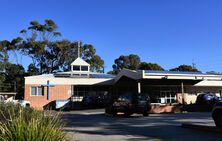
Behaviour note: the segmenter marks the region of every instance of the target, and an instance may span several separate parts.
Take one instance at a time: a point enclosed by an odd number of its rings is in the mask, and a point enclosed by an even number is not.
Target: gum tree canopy
[[[107,73],[112,74],[117,74],[124,68],[134,70],[164,70],[161,66],[155,63],[153,63],[141,62],[141,60],[139,56],[134,54],[129,54],[131,55],[125,55],[127,56],[122,55],[118,58],[114,60],[113,69],[113,70]]]
[[[187,65],[180,65],[180,66],[170,69],[170,71],[182,71],[195,72],[201,72],[201,71],[197,69],[192,67],[193,66]]]
[[[30,57],[33,62],[29,68],[35,72],[40,74],[47,73],[51,73],[59,71],[66,71],[70,69],[69,67],[71,63],[77,56],[77,51],[78,43],[63,39],[61,39],[61,33],[57,31],[58,28],[56,24],[53,20],[46,19],[42,25],[36,21],[31,21],[29,27],[20,31],[22,35],[22,40],[18,48],[22,53]],[[92,45],[86,44],[81,43],[81,55],[87,62],[91,64],[92,68],[92,71],[101,71],[105,62],[96,54],[96,50]]]

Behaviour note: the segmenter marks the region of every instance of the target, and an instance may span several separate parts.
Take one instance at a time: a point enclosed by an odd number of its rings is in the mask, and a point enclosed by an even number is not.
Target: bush
[[[63,141],[67,140],[66,135],[62,130],[61,118],[60,114],[57,114],[53,116],[50,112],[42,111],[38,111],[31,108],[24,108],[17,104],[8,103],[10,104],[1,103],[0,106],[0,130],[1,134],[0,137],[0,141]]]

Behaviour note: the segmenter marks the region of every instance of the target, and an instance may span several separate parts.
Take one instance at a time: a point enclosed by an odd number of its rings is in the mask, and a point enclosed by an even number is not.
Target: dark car
[[[95,98],[91,96],[84,96],[82,102],[85,107],[90,107],[95,106]]]
[[[148,113],[151,107],[150,104],[150,98],[148,96],[141,94],[134,94],[130,95],[124,95],[120,96],[114,101],[112,105],[106,108],[106,112],[107,114],[116,115],[121,112],[122,114],[123,112],[125,116],[129,116],[135,113],[143,114],[143,116],[148,116]]]
[[[214,120],[216,126],[218,127],[222,127],[222,102],[219,102],[215,104],[212,111],[212,116]]]
[[[196,104],[201,105],[213,105],[218,102],[222,100],[220,97],[218,97],[215,95],[211,93],[201,93],[203,94],[199,94],[197,97]]]

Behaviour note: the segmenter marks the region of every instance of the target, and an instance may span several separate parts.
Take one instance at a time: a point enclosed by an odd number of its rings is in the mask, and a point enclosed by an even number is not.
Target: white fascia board
[[[159,74],[147,73],[149,74],[145,73],[147,74],[143,74],[143,79],[164,79],[162,78],[169,79],[180,79],[195,80],[222,80],[222,76],[220,75],[195,75],[179,74]]]
[[[52,85],[94,85],[98,84],[99,86],[99,84],[110,85],[113,83],[113,79],[111,78],[105,78],[107,79],[101,78],[63,78],[47,77],[26,77],[25,80],[25,84],[27,85],[31,84],[29,85],[41,85],[46,84],[48,80],[49,80]]]

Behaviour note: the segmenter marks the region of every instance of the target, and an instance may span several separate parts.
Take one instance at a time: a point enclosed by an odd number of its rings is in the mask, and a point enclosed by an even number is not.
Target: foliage
[[[57,36],[61,36],[61,33],[57,32],[57,26],[54,21],[46,19],[43,24],[38,23],[40,22],[35,21],[31,21],[29,27],[26,29],[21,30],[20,32],[23,36],[23,38],[22,43],[18,46],[21,51],[26,55],[27,55],[32,58],[33,62],[34,65],[39,67],[40,73],[51,73],[54,66],[54,58],[53,42]],[[52,69],[51,70],[47,70],[48,67]]]
[[[159,64],[153,63],[141,62],[139,68],[141,70],[159,70],[163,71],[164,70]]]
[[[12,87],[11,88],[12,90],[10,91],[15,91],[15,89],[17,93],[16,98],[20,98],[19,99],[23,98],[24,88],[24,78],[26,74],[25,70],[22,65],[16,64],[7,63],[6,66],[6,72],[5,79],[4,83],[9,84],[11,84]]]
[[[57,27],[56,23],[52,20],[44,20],[46,21],[42,24],[36,21],[32,21],[31,20],[30,25],[27,29],[23,29],[20,33],[24,36],[23,39],[22,43],[19,45],[19,49],[23,54],[27,55],[32,58],[33,62],[31,66],[30,67],[34,68],[38,68],[39,70],[38,71],[35,69],[34,73],[38,73],[37,72],[41,74],[46,73],[51,73],[59,71],[65,71],[70,70],[70,66],[71,62],[75,60],[76,57],[77,59],[77,53],[78,43],[76,42],[72,42],[68,40],[57,40],[58,37],[61,36],[61,33],[57,31]],[[84,59],[85,60],[91,64],[93,72],[94,71],[100,71],[104,64],[104,62],[97,54],[96,56],[96,51],[94,47],[93,46],[88,44],[84,44],[81,48],[81,55]],[[33,73],[32,71],[31,74]]]
[[[20,100],[23,96],[24,90],[24,77],[26,74],[24,69],[23,66],[15,64],[7,63],[5,65],[5,72],[0,74],[0,91],[5,92],[17,92],[16,98],[20,98]]]
[[[13,41],[4,40],[0,41],[0,70],[3,70],[5,68],[5,64],[8,63],[8,57],[9,59],[8,52],[9,51],[14,50],[19,43],[21,42],[21,38],[18,37],[12,40]]]
[[[112,74],[117,74],[124,68],[134,70],[139,70],[137,69],[144,70],[164,70],[161,66],[155,63],[151,63],[143,62],[140,61],[140,57],[139,56],[134,54],[131,54],[126,56],[122,55],[119,58],[115,59],[114,63],[116,63],[113,66],[113,70],[107,73]]]
[[[193,66],[187,65],[181,65],[175,68],[170,69],[170,71],[182,71],[195,72],[201,72],[197,69],[192,67]]]
[[[35,65],[31,63],[28,67],[26,75],[29,76],[31,76],[40,74],[39,70]]]
[[[113,67],[113,71],[109,72],[109,73],[113,74],[117,74],[119,72],[124,68],[134,70],[138,69],[140,62],[140,58],[139,56],[134,54],[131,54],[126,56],[122,55],[118,58],[114,60],[114,64],[115,63],[112,67]]]
[[[24,108],[18,105],[1,103],[0,106],[1,111],[0,122],[0,141],[53,141],[63,141],[68,139],[66,139],[66,135],[62,130],[62,126],[59,114],[52,116],[52,114],[48,112],[43,111],[39,111],[32,109],[28,108]]]

